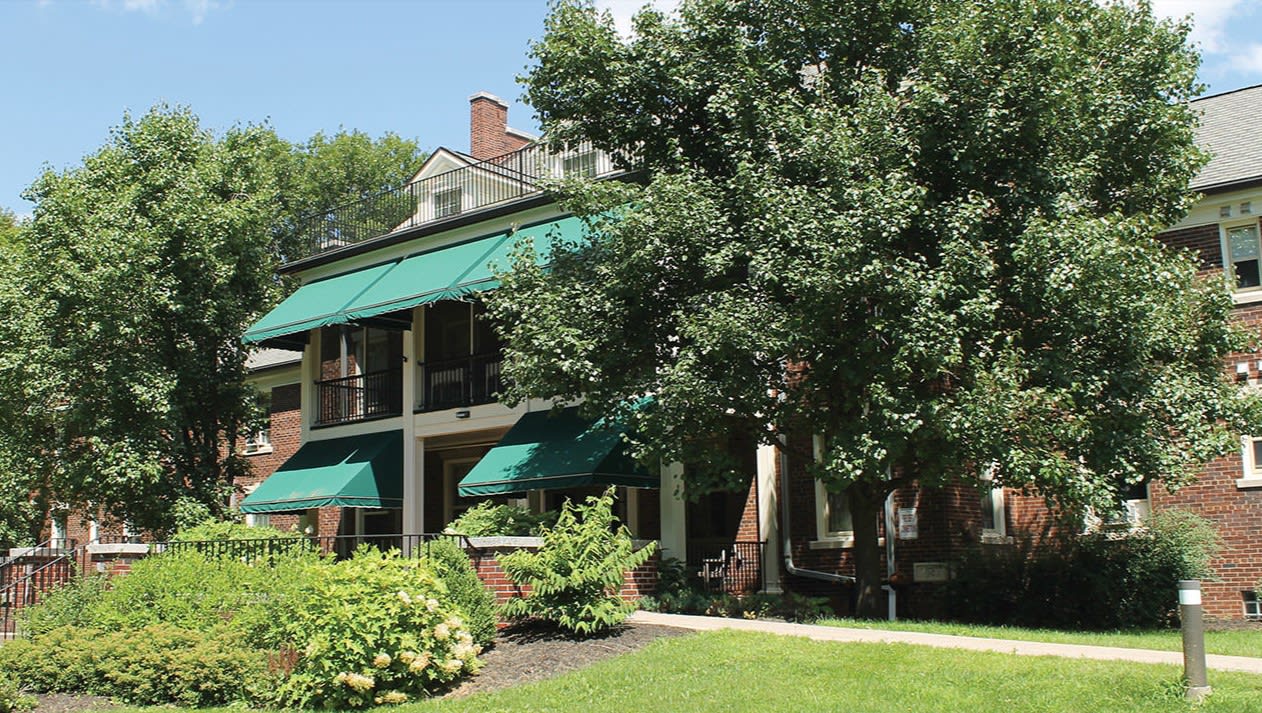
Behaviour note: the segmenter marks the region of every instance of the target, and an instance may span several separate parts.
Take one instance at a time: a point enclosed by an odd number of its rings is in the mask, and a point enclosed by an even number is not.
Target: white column
[[[759,539],[764,541],[764,582],[766,591],[776,593],[781,592],[781,556],[782,544],[780,540],[779,519],[779,494],[776,477],[778,452],[774,445],[760,445],[757,450],[757,481],[759,512]]]
[[[319,352],[320,330],[310,330],[308,342],[304,349],[300,369],[300,443],[306,443],[309,439],[310,429],[316,415],[316,390],[315,383],[319,377]]]
[[[419,534],[425,532],[424,513],[424,461],[425,443],[423,438],[412,437],[405,442],[404,455],[403,524],[404,534]]]
[[[661,467],[660,517],[662,556],[676,558],[682,560],[686,559],[686,510],[683,489],[683,478],[684,468],[682,463],[675,462]]]

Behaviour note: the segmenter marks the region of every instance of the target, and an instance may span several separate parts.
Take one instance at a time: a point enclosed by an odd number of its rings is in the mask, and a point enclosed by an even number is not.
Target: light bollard
[[[1201,590],[1201,583],[1196,580],[1179,580],[1178,585],[1179,606],[1181,625],[1185,678],[1187,686],[1185,697],[1192,701],[1198,701],[1210,694],[1211,688],[1208,683],[1207,675]]]

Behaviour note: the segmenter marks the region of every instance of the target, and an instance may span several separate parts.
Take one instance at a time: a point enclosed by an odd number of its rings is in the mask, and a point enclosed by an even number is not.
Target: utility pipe
[[[855,583],[855,577],[797,567],[794,563],[792,553],[789,492],[788,486],[789,476],[787,446],[787,440],[784,435],[778,435],[780,502],[781,506],[783,562],[787,574],[822,581],[837,583]]]

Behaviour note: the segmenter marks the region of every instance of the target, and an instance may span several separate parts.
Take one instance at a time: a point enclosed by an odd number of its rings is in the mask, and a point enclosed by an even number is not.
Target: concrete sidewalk
[[[758,620],[749,620],[636,611],[630,618],[631,622],[681,628],[700,631],[727,629],[803,637],[821,641],[881,643],[901,643],[935,647],[997,652],[1028,656],[1052,656],[1106,660],[1121,660],[1153,664],[1168,664],[1182,666],[1182,652],[985,638],[887,630],[844,628]],[[1262,674],[1262,658],[1208,654],[1206,663],[1210,669]]]

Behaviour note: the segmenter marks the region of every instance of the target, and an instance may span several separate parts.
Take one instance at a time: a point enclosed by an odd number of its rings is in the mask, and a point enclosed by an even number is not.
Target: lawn
[[[887,713],[891,711],[997,713],[1092,711],[1159,713],[1163,711],[1262,711],[1262,677],[1240,674],[1212,673],[1213,696],[1199,709],[1183,702],[1177,667],[970,652],[903,645],[835,643],[755,633],[725,631],[658,640],[641,651],[598,663],[583,670],[541,682],[455,700],[431,700],[394,709],[398,713],[459,713],[467,711],[553,711],[673,713],[677,711],[833,711]]]
[[[879,621],[844,619],[826,619],[815,623],[830,626],[854,628],[891,630],[1018,640],[1174,651],[1182,650],[1181,635],[1178,630],[1122,631],[1118,632],[1081,632],[1040,629],[1029,629],[924,621]],[[1262,627],[1242,630],[1212,631],[1206,632],[1206,648],[1208,653],[1240,656],[1262,657]]]

